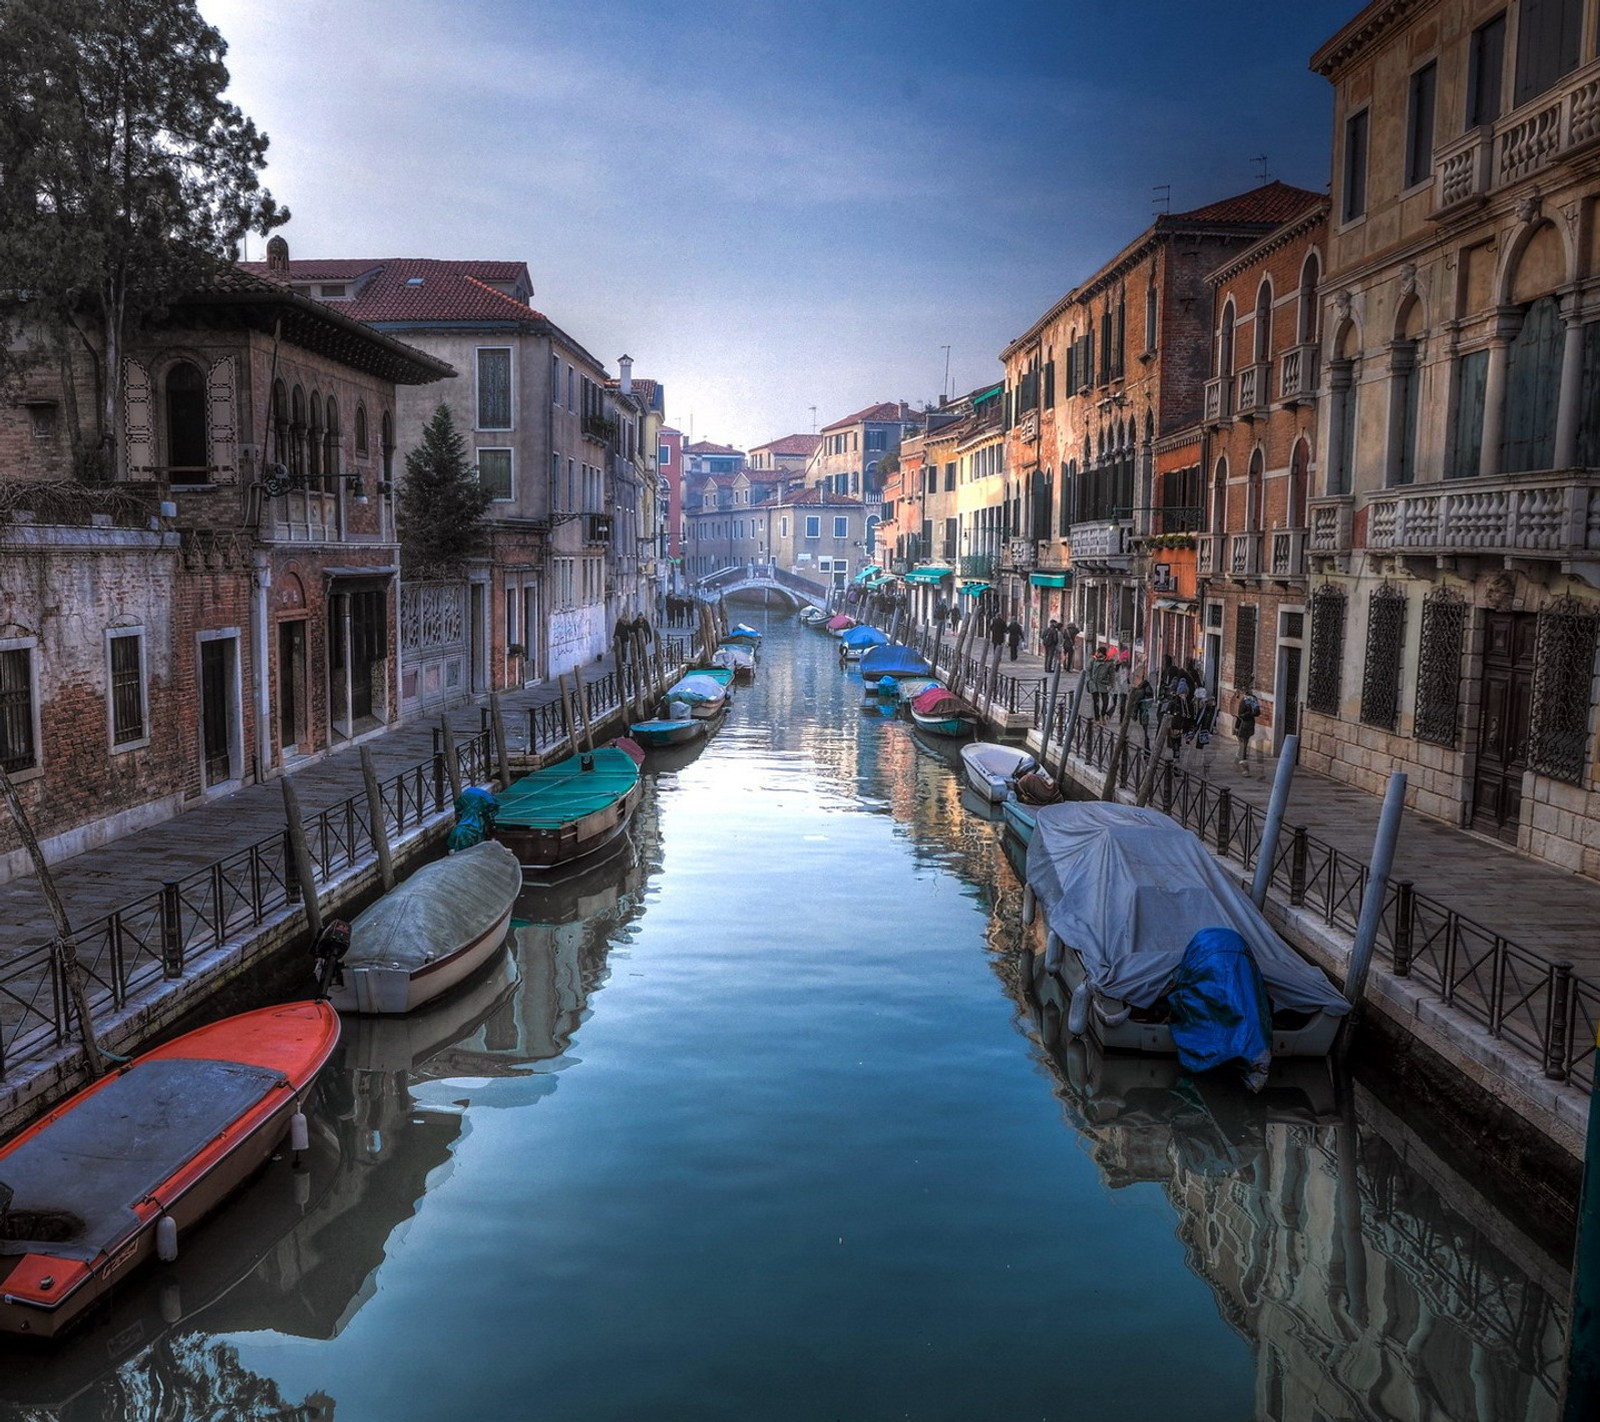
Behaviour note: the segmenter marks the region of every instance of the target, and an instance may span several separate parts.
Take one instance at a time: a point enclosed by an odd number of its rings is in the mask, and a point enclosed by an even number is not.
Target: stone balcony
[[[1309,535],[1309,529],[1298,528],[1294,529],[1275,529],[1270,532],[1270,548],[1267,572],[1272,578],[1280,580],[1304,578],[1307,571],[1307,547]]]
[[[1233,416],[1233,378],[1219,376],[1207,380],[1204,386],[1203,423],[1210,425],[1220,424]]]
[[[1271,362],[1262,362],[1241,367],[1237,377],[1237,412],[1241,418],[1249,420],[1269,413],[1271,397]]]
[[[1341,556],[1347,554],[1351,547],[1353,523],[1353,498],[1348,495],[1338,495],[1310,500],[1309,553],[1314,556]]]
[[[1238,579],[1254,578],[1259,575],[1262,541],[1262,534],[1258,531],[1232,533],[1228,535],[1228,576]]]
[[[1407,554],[1474,555],[1589,561],[1600,556],[1600,485],[1588,471],[1562,471],[1445,482],[1377,492],[1368,497],[1367,547],[1373,551]]]
[[[1591,147],[1600,139],[1600,60],[1594,60],[1573,71],[1556,87],[1489,125],[1479,126],[1440,148],[1436,154],[1432,218],[1437,220],[1470,210],[1496,192]]]
[[[1074,563],[1085,561],[1104,561],[1123,558],[1127,551],[1124,526],[1114,521],[1096,520],[1072,525],[1070,536],[1070,549]]]
[[[1197,572],[1202,578],[1221,575],[1224,555],[1225,535],[1200,535],[1198,539],[1197,562]]]
[[[1283,352],[1280,363],[1280,379],[1279,398],[1284,404],[1295,405],[1309,402],[1315,398],[1318,370],[1318,346],[1309,343],[1289,347]]]

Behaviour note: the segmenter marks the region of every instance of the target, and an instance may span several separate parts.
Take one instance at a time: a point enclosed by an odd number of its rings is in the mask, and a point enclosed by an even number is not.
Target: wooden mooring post
[[[314,943],[320,938],[323,926],[318,899],[318,889],[313,862],[302,819],[297,793],[289,776],[283,776],[280,782],[286,817],[286,827],[292,861],[301,898],[306,910],[308,927]]]
[[[87,1069],[92,1079],[98,1079],[106,1069],[105,1057],[95,1037],[83,972],[71,936],[70,922],[24,808],[7,773],[0,768],[0,791],[32,861],[57,931],[52,951],[61,970],[78,1024]]]
[[[500,784],[502,789],[508,788],[511,782],[506,734],[501,704],[498,692],[490,692],[491,722]]]
[[[386,817],[381,790],[368,747],[362,745],[359,751],[360,763],[367,801],[369,832],[376,850],[382,886],[386,893],[396,885]]]
[[[458,800],[462,792],[459,754],[453,731],[447,716],[441,716],[441,736],[446,773],[451,787],[452,805]],[[533,727],[531,716],[529,720],[528,745],[529,754],[533,752]]]

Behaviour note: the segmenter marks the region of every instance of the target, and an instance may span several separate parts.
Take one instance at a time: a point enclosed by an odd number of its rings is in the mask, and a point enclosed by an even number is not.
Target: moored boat
[[[829,618],[825,624],[826,630],[836,637],[841,635],[845,631],[857,625],[856,619],[846,614],[840,613]]]
[[[1035,978],[1054,978],[1070,1000],[1068,1031],[1091,1034],[1107,1047],[1175,1054],[1193,1071],[1239,1060],[1251,1087],[1260,1087],[1272,1056],[1323,1056],[1330,1050],[1349,1005],[1323,973],[1284,942],[1198,838],[1183,825],[1152,809],[1088,800],[1035,809],[1026,863],[1026,886],[1034,903]]]
[[[664,699],[668,706],[677,703],[688,707],[691,715],[701,719],[712,719],[726,707],[734,672],[729,668],[713,668],[693,671],[685,675],[664,693]]]
[[[691,716],[682,718],[656,718],[630,724],[630,735],[647,748],[660,748],[687,744],[708,734],[709,721]]]
[[[840,636],[840,658],[845,661],[860,661],[869,650],[889,644],[889,637],[877,628],[862,624],[846,629]]]
[[[872,648],[861,658],[860,671],[864,681],[875,682],[885,676],[893,676],[899,679],[910,677],[932,677],[935,670],[922,654],[901,644],[887,643]]]
[[[57,1337],[125,1276],[156,1257],[175,1257],[186,1233],[263,1166],[286,1136],[305,1130],[301,1102],[339,1040],[339,1016],[328,1002],[308,1000],[252,1011],[197,1029],[154,1049],[79,1091],[0,1150],[0,1331],[38,1338]]]
[[[1037,763],[1034,757],[1024,749],[988,742],[973,742],[962,747],[961,756],[966,781],[973,790],[991,803],[999,803],[1011,796],[1017,777],[1034,769]]]
[[[960,737],[975,734],[979,718],[975,710],[945,687],[936,685],[922,692],[909,703],[910,715],[917,726],[923,730],[947,737]]]
[[[602,747],[562,760],[519,779],[499,796],[501,804],[492,834],[516,855],[524,870],[549,870],[575,864],[604,848],[624,833],[642,796],[639,767],[621,750]]]
[[[754,644],[725,640],[712,655],[713,668],[731,671],[736,677],[747,678],[754,674],[756,656]]]
[[[521,865],[512,851],[491,839],[424,865],[355,918],[349,926],[349,948],[343,955],[327,997],[339,1011],[386,1014],[406,1013],[430,1001],[463,980],[489,959],[505,940],[514,901],[522,889]]]

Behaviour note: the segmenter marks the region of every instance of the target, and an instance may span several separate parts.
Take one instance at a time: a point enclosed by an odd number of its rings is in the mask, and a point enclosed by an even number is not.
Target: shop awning
[[[1070,584],[1070,572],[1050,573],[1036,573],[1030,574],[1030,584],[1035,587],[1062,589]]]
[[[935,584],[940,582],[951,575],[952,569],[948,567],[936,566],[927,566],[911,570],[903,576],[907,583]]]
[[[981,581],[969,581],[961,584],[958,590],[961,595],[976,597],[980,596],[991,588],[992,584]]]
[[[855,576],[853,581],[858,584],[867,582],[882,571],[881,565],[872,564],[861,569]]]
[[[896,579],[891,575],[881,575],[870,578],[864,585],[869,590],[875,590],[893,583]]]

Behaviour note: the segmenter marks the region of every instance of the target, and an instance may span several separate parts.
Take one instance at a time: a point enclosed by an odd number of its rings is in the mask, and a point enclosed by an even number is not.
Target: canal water
[[[312,1148],[298,1172],[285,1159],[65,1347],[0,1357],[0,1419],[543,1419],[547,1422],[875,1419],[1219,1419],[1529,1422],[1556,1418],[1568,1311],[1563,1266],[1425,1145],[1425,1134],[1361,1085],[1283,1069],[1260,1099],[1146,1059],[1104,1059],[1058,1042],[1020,986],[1017,883],[997,826],[964,802],[949,750],[880,712],[826,638],[774,615],[758,670],[709,744],[652,758],[647,795],[627,850],[576,877],[523,894],[513,951],[451,999],[403,1020],[351,1021],[315,1107]]]

